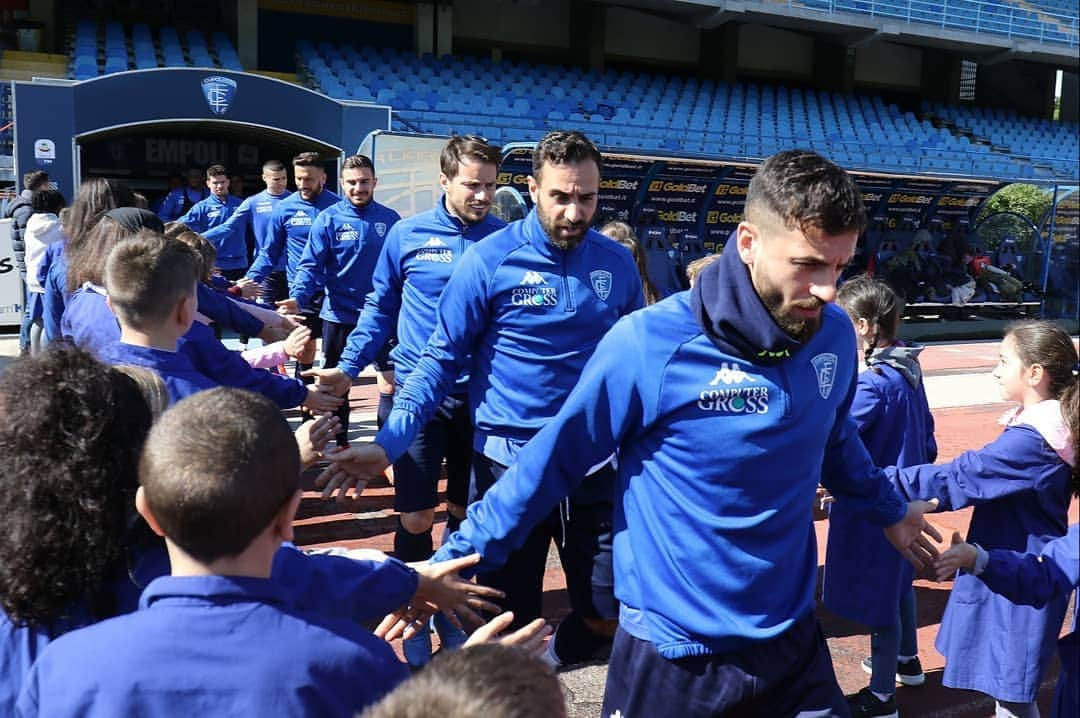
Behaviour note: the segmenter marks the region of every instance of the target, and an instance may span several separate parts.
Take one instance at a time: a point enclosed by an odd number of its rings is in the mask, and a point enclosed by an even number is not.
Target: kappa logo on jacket
[[[732,363],[722,362],[713,379],[709,382],[709,386],[717,386],[721,384],[728,385],[735,384],[739,384],[745,381],[754,381],[751,377],[736,364]]]
[[[336,237],[339,242],[344,242],[357,241],[359,238],[359,233],[350,223],[346,222],[337,230]]]
[[[756,384],[756,378],[748,374],[736,363],[721,362],[720,367],[704,389],[700,391],[697,406],[701,410],[728,415],[751,414],[765,414],[769,412],[770,392],[768,386],[742,386],[746,383]]]
[[[519,284],[523,286],[529,286],[544,285],[548,283],[545,280],[542,275],[535,271],[529,270],[524,275]]]
[[[823,399],[828,399],[833,387],[837,365],[838,358],[836,354],[830,353],[822,353],[812,358],[811,363],[816,373],[818,389],[820,394]]]
[[[527,270],[520,282],[519,286],[512,289],[511,294],[511,305],[518,306],[553,307],[558,305],[558,291],[556,287],[550,286],[540,273],[532,270]]]
[[[311,226],[312,222],[312,219],[305,210],[298,210],[288,221],[289,226]]]
[[[433,262],[438,263],[452,263],[453,259],[453,251],[443,240],[433,235],[416,253],[416,257],[417,261]]]

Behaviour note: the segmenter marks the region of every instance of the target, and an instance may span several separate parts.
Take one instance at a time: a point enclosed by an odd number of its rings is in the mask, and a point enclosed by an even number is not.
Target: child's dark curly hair
[[[62,616],[71,603],[84,600],[98,619],[109,615],[107,587],[125,560],[125,543],[130,540],[134,497],[138,485],[137,470],[141,449],[152,421],[150,411],[135,382],[127,375],[98,363],[91,355],[66,345],[52,346],[41,356],[21,358],[0,374],[0,453],[6,464],[0,475],[0,513],[6,524],[0,535],[0,604],[11,621],[18,624],[40,624]]]

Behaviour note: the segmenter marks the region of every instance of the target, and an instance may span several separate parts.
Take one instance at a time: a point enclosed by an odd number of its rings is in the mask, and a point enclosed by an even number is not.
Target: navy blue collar
[[[286,589],[271,579],[236,576],[215,576],[163,576],[152,581],[143,592],[140,601],[140,609],[151,607],[155,602],[172,599],[202,599],[216,604],[257,601],[264,603],[283,604],[287,603]]]
[[[752,284],[748,268],[742,261],[735,245],[730,242],[719,260],[706,267],[698,277],[691,292],[690,305],[695,317],[711,340],[724,352],[760,364],[776,364],[794,354],[803,344],[788,335],[775,321],[765,307]]]

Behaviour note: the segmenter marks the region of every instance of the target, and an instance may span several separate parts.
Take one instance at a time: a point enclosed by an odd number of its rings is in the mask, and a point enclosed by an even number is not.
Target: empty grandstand
[[[934,124],[879,98],[754,83],[724,83],[659,73],[600,71],[523,61],[495,63],[486,58],[457,57],[441,59],[392,49],[360,48],[302,41],[298,46],[301,78],[333,97],[393,105],[398,128],[441,135],[477,131],[496,142],[535,140],[550,128],[568,125],[584,129],[599,143],[612,148],[658,150],[685,154],[757,159],[791,146],[811,147],[852,168],[1002,178],[1076,179],[1077,123],[1057,123],[1055,131],[1072,143],[1051,144],[1036,159]],[[478,106],[483,108],[481,121],[476,118]]]
[[[160,67],[199,67],[243,70],[235,48],[226,34],[220,31],[212,33],[209,44],[203,32],[197,29],[188,29],[182,37],[174,26],[169,25],[159,28],[156,39],[147,23],[137,23],[128,28],[118,21],[99,23],[89,20],[79,20],[71,40],[69,77],[78,80],[86,80],[105,74],[136,69],[150,69]]]

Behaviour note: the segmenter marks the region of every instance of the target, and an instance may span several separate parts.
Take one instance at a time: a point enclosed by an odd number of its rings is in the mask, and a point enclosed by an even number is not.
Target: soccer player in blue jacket
[[[163,198],[161,205],[157,212],[163,223],[176,220],[184,214],[194,205],[208,196],[209,192],[204,183],[205,178],[199,169],[191,168],[186,174],[187,186],[180,186],[173,189]]]
[[[201,233],[207,239],[216,246],[222,242],[229,241],[223,238],[237,236],[243,238],[246,245],[249,232],[254,238],[254,254],[258,254],[266,244],[266,233],[275,208],[280,201],[291,194],[287,187],[288,176],[285,165],[279,160],[269,160],[262,165],[262,177],[267,189],[243,200],[226,222]],[[284,271],[271,272],[262,283],[262,295],[279,299],[285,298],[287,292]]]
[[[264,244],[247,273],[247,278],[262,283],[274,272],[284,272],[286,280],[283,296],[272,295],[264,298],[268,301],[278,302],[287,299],[288,286],[293,281],[296,269],[308,241],[312,225],[320,212],[338,202],[342,198],[325,188],[326,175],[317,152],[305,152],[294,157],[292,163],[297,191],[279,202],[275,208],[264,236]],[[321,321],[318,317],[324,295],[320,292],[311,299],[311,313],[305,315],[305,322],[315,336],[321,335]],[[297,374],[312,367],[310,363],[297,362]]]
[[[320,213],[312,225],[307,243],[290,284],[290,298],[278,304],[294,314],[300,311],[310,314],[315,296],[326,294],[321,307],[323,368],[329,369],[337,366],[348,337],[356,325],[364,300],[372,288],[372,274],[389,229],[400,219],[399,213],[373,200],[377,179],[372,161],[364,155],[353,155],[344,161],[341,175],[345,198]],[[336,439],[339,446],[347,444],[349,411],[347,399],[338,410],[342,428]],[[391,369],[385,354],[375,368],[384,371]]]
[[[629,251],[589,227],[597,207],[601,158],[594,144],[579,132],[555,131],[542,138],[535,149],[529,188],[535,207],[529,215],[471,246],[459,261],[439,300],[433,334],[395,399],[394,409],[373,443],[345,450],[351,461],[375,475],[391,461],[398,461],[439,409],[464,371],[469,370],[469,397],[474,417],[473,500],[483,495],[513,462],[519,449],[549,421],[566,398],[601,337],[621,317],[641,307],[644,299],[639,274]],[[567,507],[549,507],[542,522],[504,567],[481,574],[481,582],[503,589],[518,622],[540,615],[544,569],[551,540],[556,537],[574,611],[557,629],[551,659],[565,663],[588,659],[609,645],[617,609],[611,589],[611,495],[613,476],[609,454],[598,461],[577,463],[578,479],[595,472],[594,479],[569,496]],[[350,488],[353,478],[332,470],[323,475],[327,495]]]
[[[319,155],[314,152],[304,152],[293,158],[294,181],[298,190],[277,203],[263,237],[263,244],[247,273],[246,277],[260,282],[276,271],[284,271],[286,278],[285,291],[293,280],[296,269],[308,240],[311,227],[315,219],[320,212],[338,202],[342,198],[325,188],[326,174],[320,163]],[[286,299],[285,295],[278,297],[269,297],[273,302]]]
[[[847,412],[857,379],[854,334],[844,311],[831,304],[840,272],[850,259],[866,215],[858,189],[846,172],[813,153],[793,150],[768,158],[750,183],[745,218],[720,260],[705,268],[693,288],[623,318],[601,340],[562,406],[517,454],[514,461],[435,556],[435,561],[479,551],[482,571],[499,566],[561,499],[583,482],[584,468],[618,457],[614,523],[615,587],[621,605],[602,712],[604,716],[849,715],[813,610],[818,560],[809,506],[821,481],[836,498],[885,528],[891,542],[914,561],[928,561],[936,552],[921,532],[940,538],[922,519],[933,502],[904,503],[870,459]]]
[[[336,369],[317,372],[323,382],[334,383],[338,394],[344,394],[362,369],[373,362],[378,365],[388,339],[396,333],[397,344],[392,353],[395,381],[400,387],[414,368],[435,327],[436,307],[445,285],[467,249],[506,224],[490,214],[500,161],[500,149],[475,136],[455,136],[448,141],[440,156],[440,184],[445,193],[434,208],[401,221],[390,230],[375,267],[372,291],[367,297],[356,329],[352,332]],[[419,432],[408,449],[394,464],[395,508],[400,514],[394,541],[394,555],[408,562],[428,560],[433,552],[432,527],[438,502],[437,488],[445,458],[447,481],[447,536],[454,531],[465,515],[472,462],[473,429],[468,397],[468,374],[462,374],[457,380],[440,410]],[[414,667],[426,663],[431,654],[430,635],[425,632],[404,644],[405,657]],[[444,646],[450,634],[438,615],[435,619]],[[385,396],[392,406],[393,394],[380,394],[380,406]]]
[[[230,181],[225,167],[219,164],[208,167],[206,183],[210,191],[210,195],[193,206],[178,220],[197,233],[202,234],[208,230],[224,224],[239,206],[242,200],[228,193]],[[211,241],[217,253],[217,266],[228,280],[235,280],[241,278],[248,265],[243,235],[218,235]]]

